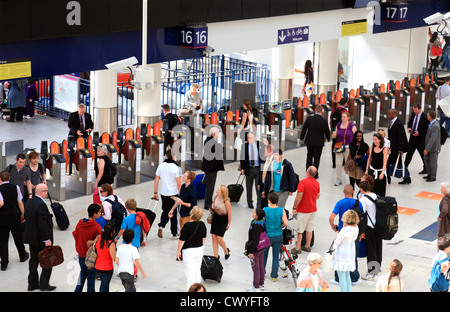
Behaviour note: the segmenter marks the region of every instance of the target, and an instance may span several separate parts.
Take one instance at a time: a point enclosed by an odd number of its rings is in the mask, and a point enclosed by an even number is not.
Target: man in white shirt
[[[382,254],[382,239],[378,235],[375,230],[376,218],[376,207],[375,203],[365,196],[369,196],[373,200],[377,200],[378,195],[370,191],[371,187],[368,181],[362,181],[359,185],[360,190],[361,194],[360,202],[363,206],[364,211],[368,214],[367,222],[367,226],[365,235],[367,247],[367,265],[368,271],[367,275],[360,277],[365,280],[369,280],[373,281],[380,272],[381,268]]]
[[[162,210],[158,233],[158,237],[162,238],[162,230],[170,219],[171,225],[170,229],[174,239],[178,239],[178,229],[177,214],[175,210],[173,213],[173,217],[169,218],[168,214],[175,203],[171,197],[177,197],[181,187],[181,169],[172,158],[171,150],[169,149],[166,153],[167,158],[163,163],[158,166],[154,183],[154,198],[158,200],[158,192],[159,182],[161,179],[161,189],[160,191],[162,203]]]

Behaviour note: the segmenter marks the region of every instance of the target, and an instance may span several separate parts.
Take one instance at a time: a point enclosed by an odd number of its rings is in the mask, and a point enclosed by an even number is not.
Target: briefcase
[[[54,246],[46,247],[38,253],[38,257],[40,265],[42,269],[48,269],[58,265],[64,262],[63,252],[62,251],[61,247],[57,245],[52,245]]]

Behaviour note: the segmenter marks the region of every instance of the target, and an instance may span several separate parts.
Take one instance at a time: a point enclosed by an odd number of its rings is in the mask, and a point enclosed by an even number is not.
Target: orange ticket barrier
[[[59,154],[60,152],[60,145],[55,141],[50,144],[50,153],[53,154]]]
[[[137,127],[135,131],[136,135],[136,139],[142,147],[141,134],[141,128],[139,127]]]
[[[161,120],[157,122],[156,122],[153,127],[153,135],[158,136],[162,135],[161,134],[162,122]]]
[[[232,121],[233,119],[233,113],[232,111],[228,111],[226,116],[226,120],[228,121]]]
[[[213,112],[211,115],[211,124],[216,125],[218,124],[218,116],[216,112]]]
[[[351,89],[349,93],[348,108],[348,110],[350,114],[350,116],[352,116],[354,115],[355,101],[356,91],[353,89]]]
[[[286,128],[289,128],[291,123],[291,119],[292,111],[290,108],[289,110],[285,110],[284,112],[285,114],[286,124]]]
[[[93,140],[92,136],[88,136],[87,148],[90,152],[91,153],[93,158],[95,158],[96,153],[94,153],[93,146]]]
[[[128,128],[125,132],[125,140],[130,140],[134,139],[134,134],[132,129],[130,128]]]
[[[117,137],[117,131],[113,131],[112,134],[112,140],[111,145],[112,143],[118,152]]]
[[[106,133],[103,133],[100,139],[101,143],[104,144],[109,144],[110,142],[110,138],[109,134],[105,132]]]
[[[209,124],[210,118],[209,114],[206,114],[205,117],[205,124]]]
[[[239,109],[237,109],[235,115],[235,120],[236,122],[240,122],[240,114]]]
[[[338,90],[336,94],[336,102],[339,102],[341,100],[342,96],[342,91],[340,90]]]
[[[61,153],[65,159],[66,161],[66,173],[70,164],[70,158],[67,152],[68,145],[67,140],[63,140],[61,149],[62,149]]]

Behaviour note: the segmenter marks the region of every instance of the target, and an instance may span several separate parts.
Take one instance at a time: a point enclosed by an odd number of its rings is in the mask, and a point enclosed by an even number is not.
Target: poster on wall
[[[58,75],[54,77],[54,107],[68,112],[72,112],[76,111],[79,103],[79,96],[80,92],[79,81],[79,77],[74,76],[70,75]]]
[[[0,60],[0,81],[5,80],[26,78],[31,76],[31,61],[29,57],[24,59],[2,60]]]

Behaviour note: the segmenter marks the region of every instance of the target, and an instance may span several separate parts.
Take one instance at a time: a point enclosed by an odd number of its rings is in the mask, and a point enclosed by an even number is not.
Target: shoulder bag
[[[342,142],[336,142],[334,145],[334,147],[333,152],[338,153],[343,153],[345,150],[345,141],[346,133],[348,129],[350,122],[349,122],[344,133],[344,141]],[[337,129],[336,132],[337,134]]]

